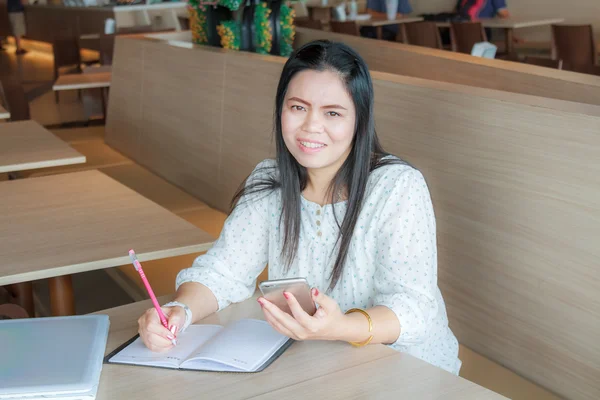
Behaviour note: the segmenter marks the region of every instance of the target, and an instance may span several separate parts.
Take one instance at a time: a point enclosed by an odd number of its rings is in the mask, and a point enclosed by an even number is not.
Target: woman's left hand
[[[296,340],[337,340],[339,337],[339,333],[343,328],[345,317],[336,301],[322,293],[315,288],[312,288],[311,293],[314,302],[320,306],[314,316],[311,316],[303,310],[295,297],[291,293],[283,292],[288,304],[293,315],[290,315],[282,310],[272,303],[262,297],[257,298],[263,310],[265,316],[270,325],[280,333]]]

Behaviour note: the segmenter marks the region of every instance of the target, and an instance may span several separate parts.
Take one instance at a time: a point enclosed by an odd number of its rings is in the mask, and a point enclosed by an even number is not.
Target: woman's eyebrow
[[[330,104],[332,105],[327,105],[320,108],[325,109],[339,109],[346,110],[348,109],[342,106],[343,105],[335,104]],[[312,105],[311,104],[305,100],[302,99],[297,97],[291,97],[293,98],[289,98],[288,101],[296,101],[304,104],[308,106]]]
[[[306,105],[310,106],[311,104],[308,102],[300,98],[296,97],[291,97],[293,98],[288,99],[288,101],[297,101]]]

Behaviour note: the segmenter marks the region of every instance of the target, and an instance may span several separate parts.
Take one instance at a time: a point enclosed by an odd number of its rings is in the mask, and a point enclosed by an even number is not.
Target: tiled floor
[[[96,168],[204,230],[216,238],[220,234],[226,215],[208,207],[204,203],[146,170],[104,144],[103,138],[104,130],[102,126],[85,128],[53,129],[56,135],[70,144],[88,157],[87,165],[32,171],[33,176],[89,168]],[[0,74],[11,73],[24,78],[31,101],[32,118],[44,125],[59,126],[75,121],[84,122],[88,117],[75,92],[65,94],[58,105],[54,101],[54,96],[50,89],[52,60],[49,56],[32,52],[17,60],[12,53],[0,52]],[[129,264],[118,268],[76,274],[73,278],[77,313],[83,314],[125,304],[146,296],[136,273]],[[501,366],[462,346],[459,353],[463,364],[461,376],[513,399],[557,400],[558,398]],[[173,293],[176,274],[180,269],[190,266],[197,254],[193,254],[145,263],[145,271],[157,295]],[[49,309],[47,287],[44,281],[34,282],[38,311],[46,316]],[[91,101],[92,112],[99,105],[92,95],[87,101]],[[0,181],[7,178],[0,175]],[[267,277],[263,274],[259,281]]]

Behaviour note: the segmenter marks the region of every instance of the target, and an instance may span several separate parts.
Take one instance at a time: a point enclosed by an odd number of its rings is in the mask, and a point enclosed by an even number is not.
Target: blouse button
[[[316,222],[317,227],[318,226],[322,225],[321,224],[321,223],[318,219]]]
[[[321,237],[322,236],[322,232],[320,231],[318,231],[317,234],[318,237]]]
[[[316,212],[317,217],[318,216],[321,215],[321,211],[319,208]]]

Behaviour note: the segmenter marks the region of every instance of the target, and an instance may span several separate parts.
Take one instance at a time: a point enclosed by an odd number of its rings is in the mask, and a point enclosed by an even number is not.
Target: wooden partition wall
[[[344,42],[357,50],[369,65],[371,70],[478,87],[584,103],[600,105],[600,77],[534,66],[516,62],[478,58],[463,54],[390,42],[303,28],[297,28],[294,44],[295,48],[317,39],[326,39]]]
[[[451,326],[460,342],[551,390],[570,399],[600,399],[600,347],[597,340],[600,329],[600,175],[600,107],[378,73],[373,73],[376,97],[376,123],[380,137],[387,150],[408,160],[421,170],[429,183],[437,218],[439,250],[439,282],[447,304]],[[272,114],[277,80],[285,59],[202,47],[184,48],[149,39],[118,38],[116,47],[106,135],[108,143],[144,166],[217,208],[226,211],[233,192],[259,161],[273,155]]]

